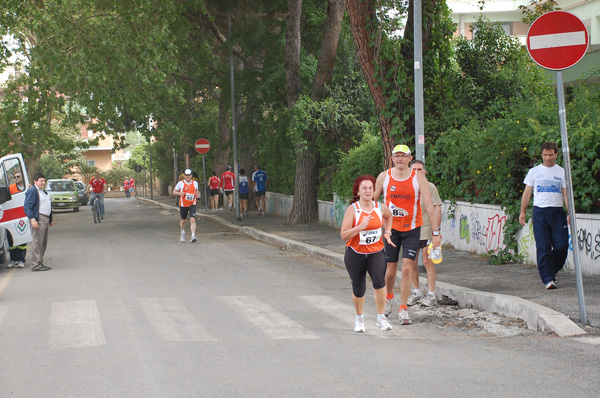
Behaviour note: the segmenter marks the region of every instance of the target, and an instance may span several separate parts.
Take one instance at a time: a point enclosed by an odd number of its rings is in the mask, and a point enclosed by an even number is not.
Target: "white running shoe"
[[[411,320],[407,310],[405,309],[401,309],[398,314],[399,315],[399,319],[401,323],[401,325],[408,325],[412,324],[412,320]]]
[[[180,236],[180,242],[183,243],[185,242],[185,236],[186,235],[182,234]]]
[[[354,331],[356,332],[365,333],[366,329],[365,330],[364,318],[355,318],[355,322]]]
[[[421,301],[421,305],[429,307],[435,306],[437,303],[436,297],[429,294],[426,294]]]
[[[418,303],[422,300],[423,296],[422,294],[416,295],[414,293],[412,294],[411,294],[407,302],[408,307],[409,306],[412,306]]]
[[[394,298],[390,299],[386,299],[384,313],[386,317],[390,314],[392,310],[391,308],[393,304],[394,300]]]
[[[7,264],[7,268],[13,268],[15,266],[16,262],[17,261],[12,261],[12,260]]]
[[[24,268],[25,265],[24,262],[20,261],[16,261],[14,265],[14,268]]]
[[[555,282],[553,281],[548,282],[545,286],[546,290],[556,289],[557,287]]]
[[[194,243],[197,242],[196,236],[194,235],[192,235],[190,242],[190,243]]]
[[[391,324],[388,321],[385,317],[378,317],[377,319],[377,323],[376,323],[381,329],[383,331],[391,330],[392,328]]]

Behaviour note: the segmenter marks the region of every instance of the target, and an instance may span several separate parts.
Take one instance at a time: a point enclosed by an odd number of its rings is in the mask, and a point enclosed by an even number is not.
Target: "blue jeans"
[[[533,230],[536,243],[537,261],[538,270],[542,281],[545,284],[555,280],[555,274],[563,268],[568,254],[568,240],[569,236],[566,213],[562,207],[551,207],[547,208],[533,207]]]
[[[103,217],[105,212],[104,203],[104,194],[98,193],[92,193],[91,200],[93,202],[95,196],[97,196],[99,201],[99,204],[100,216]]]

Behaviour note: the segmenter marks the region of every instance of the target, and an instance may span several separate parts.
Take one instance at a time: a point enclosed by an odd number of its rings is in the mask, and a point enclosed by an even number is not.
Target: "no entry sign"
[[[198,139],[195,143],[195,150],[200,154],[205,154],[209,151],[210,147],[210,145],[209,140],[201,138],[203,139]]]
[[[587,51],[589,40],[587,29],[581,20],[576,16],[570,13],[562,11],[554,11],[545,14],[536,19],[529,29],[527,36],[527,49],[532,59],[538,64],[546,69],[555,70],[562,70],[571,67],[581,60]]]

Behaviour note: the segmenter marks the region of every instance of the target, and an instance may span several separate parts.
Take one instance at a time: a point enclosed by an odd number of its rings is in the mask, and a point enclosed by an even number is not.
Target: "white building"
[[[487,0],[484,5],[483,10],[480,10],[480,3],[476,0],[447,0],[447,4],[451,11],[452,20],[457,24],[456,35],[463,35],[468,38],[472,37],[470,27],[481,13],[491,21],[500,23],[507,34],[517,36],[524,46],[529,26],[522,22],[523,15],[518,6],[529,6],[530,0]],[[562,72],[565,82],[577,79],[584,73],[588,72],[592,69],[598,71],[595,76],[600,77],[600,0],[557,0],[558,6],[562,11],[570,12],[580,18],[586,26],[589,34],[589,46],[587,54],[577,65]]]

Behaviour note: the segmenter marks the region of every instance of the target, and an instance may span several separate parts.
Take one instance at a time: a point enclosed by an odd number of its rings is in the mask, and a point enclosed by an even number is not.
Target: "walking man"
[[[130,198],[129,185],[129,180],[126,176],[123,182],[123,185],[126,197],[126,198]]]
[[[526,211],[533,193],[534,198],[532,223],[536,245],[538,271],[546,290],[556,289],[556,275],[564,266],[568,253],[568,240],[569,236],[567,212],[563,209],[568,203],[564,168],[555,164],[558,153],[558,145],[554,142],[544,142],[541,147],[543,163],[530,169],[524,180],[525,187],[521,201],[519,221],[523,227],[526,223]]]
[[[258,209],[259,216],[264,217],[266,206],[266,192],[268,185],[268,177],[266,172],[260,169],[260,165],[255,163],[255,171],[252,175],[252,183],[255,196],[256,205]]]
[[[409,298],[407,304],[410,306],[420,303],[423,305],[431,307],[437,304],[435,292],[436,274],[435,265],[429,257],[427,248],[430,242],[433,237],[430,217],[424,206],[423,200],[421,203],[421,210],[423,221],[421,228],[419,247],[420,254],[427,274],[428,290],[427,294],[423,295],[420,288],[418,267],[415,260],[415,265],[413,272],[412,284],[413,288],[412,294]],[[432,200],[437,219],[441,221],[441,200],[436,186],[432,183],[428,182],[431,193]],[[426,176],[426,170],[424,162],[415,159],[410,164],[412,169]]]
[[[46,181],[44,174],[37,172],[33,177],[34,185],[27,189],[25,196],[24,210],[31,223],[32,233],[32,242],[30,250],[31,254],[31,269],[33,272],[50,270],[52,268],[43,264],[43,260],[47,245],[49,228],[52,226],[52,216],[51,201],[47,193],[44,189]]]
[[[180,227],[181,233],[180,240],[181,244],[185,242],[185,228],[186,220],[189,214],[190,219],[191,237],[190,243],[198,242],[195,235],[196,229],[196,203],[199,196],[198,183],[192,179],[193,175],[191,169],[186,169],[184,172],[184,180],[178,182],[173,191],[173,195],[180,196],[179,202],[181,219],[180,222]]]
[[[385,314],[389,315],[394,298],[393,289],[397,273],[400,248],[402,248],[402,264],[401,271],[402,275],[400,295],[400,306],[398,315],[402,325],[408,325],[412,323],[407,309],[407,305],[412,282],[412,276],[419,245],[422,221],[421,200],[423,201],[431,220],[431,224],[434,228],[432,242],[434,248],[441,245],[441,238],[439,230],[440,220],[434,210],[429,185],[425,176],[410,168],[409,164],[412,159],[411,152],[407,145],[396,145],[392,152],[393,167],[379,174],[376,183],[374,197],[376,201],[381,193],[384,202],[392,212],[393,218],[391,239],[395,246],[390,245],[384,242],[385,246],[387,264],[386,277],[386,288],[387,292]]]

